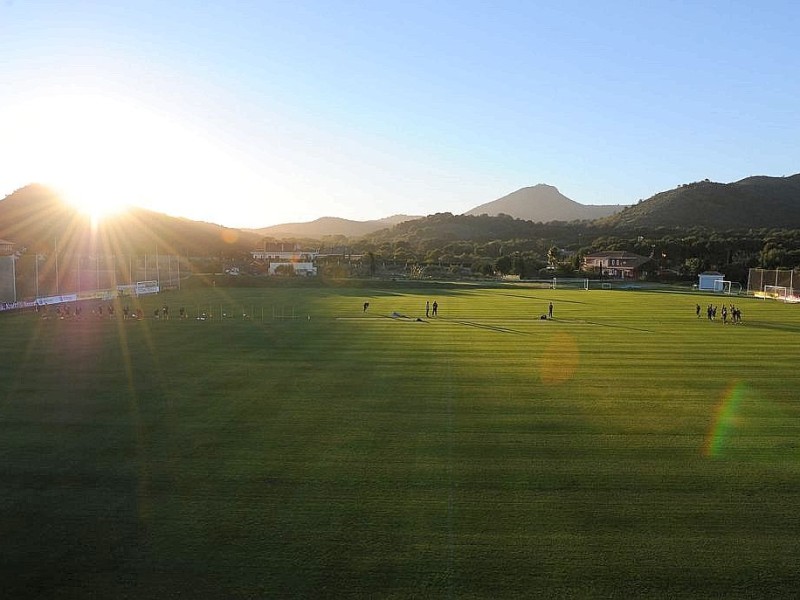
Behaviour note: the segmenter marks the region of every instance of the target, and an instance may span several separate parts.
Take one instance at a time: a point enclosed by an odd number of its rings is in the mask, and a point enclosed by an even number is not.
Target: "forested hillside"
[[[687,228],[699,226],[719,230],[784,227],[793,228],[800,227],[800,174],[787,177],[751,177],[729,184],[717,183],[706,180],[682,185],[677,188],[660,193],[600,222],[619,228],[683,227]]]
[[[139,208],[132,208],[122,213],[106,217],[93,228],[90,218],[67,204],[52,190],[42,185],[31,185],[20,189],[0,201],[0,238],[13,242],[18,249],[48,253],[57,243],[62,250],[80,254],[99,253],[123,255],[128,254],[161,253],[188,256],[218,256],[222,254],[246,252],[254,248],[260,238],[257,234],[223,227],[218,225],[178,218]]]

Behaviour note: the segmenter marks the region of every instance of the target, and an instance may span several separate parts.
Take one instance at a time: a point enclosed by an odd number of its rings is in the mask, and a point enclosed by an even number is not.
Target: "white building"
[[[720,289],[720,288],[715,282],[724,280],[724,274],[714,271],[708,271],[699,274],[698,290],[716,291]]]
[[[317,276],[317,268],[312,262],[270,262],[269,269],[269,275],[276,275],[276,271],[279,267],[286,266],[291,267],[298,276]]]
[[[302,251],[298,250],[290,251],[262,250],[255,250],[251,252],[252,257],[256,260],[273,261],[271,260],[286,261],[299,261],[304,260],[313,262],[318,256],[320,252],[314,251]]]

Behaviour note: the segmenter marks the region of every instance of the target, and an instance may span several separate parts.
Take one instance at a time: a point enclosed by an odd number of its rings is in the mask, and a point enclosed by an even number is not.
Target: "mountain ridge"
[[[321,217],[309,222],[288,223],[248,230],[263,236],[288,236],[299,237],[332,236],[343,235],[347,237],[359,237],[404,222],[421,218],[421,216],[413,216],[401,214],[374,220],[359,221],[329,216]]]
[[[752,176],[727,184],[705,180],[681,185],[676,188],[658,193],[614,215],[598,220],[598,224],[620,228],[675,227],[692,227],[697,226],[715,229],[767,228],[771,227],[800,228],[800,173],[786,177]]]
[[[593,220],[611,215],[624,209],[628,205],[587,205],[581,204],[561,194],[557,187],[541,183],[536,185],[522,188],[495,200],[478,206],[462,214],[467,215],[478,216],[484,214],[491,216],[504,214],[517,218],[537,222]]]
[[[257,247],[264,237],[291,237],[317,240],[339,236],[358,238],[399,227],[397,236],[408,230],[429,230],[426,237],[444,225],[439,213],[421,217],[400,214],[372,221],[353,221],[336,217],[324,217],[308,223],[291,223],[256,229],[239,229],[166,215],[133,206],[123,214],[106,217],[96,231],[92,230],[90,220],[60,198],[54,190],[39,184],[30,184],[0,199],[0,238],[14,243],[16,247],[45,252],[57,242],[62,249],[68,241],[76,252],[112,251],[118,254],[160,251],[184,255],[217,255],[231,251],[245,253]],[[582,209],[589,208],[565,197],[553,186],[542,184],[522,189],[462,213],[463,217],[481,217],[491,212],[504,215],[501,221],[510,219],[543,223],[565,224],[581,222],[602,229],[651,229],[660,227],[685,228],[701,227],[718,230],[777,228],[800,228],[800,174],[781,177],[755,175],[730,183],[720,183],[707,180],[684,184],[657,194],[632,206],[605,205],[613,214],[595,219],[587,218]],[[493,216],[450,224],[446,239],[480,234],[475,229],[507,231],[506,224],[492,224]],[[555,214],[547,211],[554,207],[580,211]]]

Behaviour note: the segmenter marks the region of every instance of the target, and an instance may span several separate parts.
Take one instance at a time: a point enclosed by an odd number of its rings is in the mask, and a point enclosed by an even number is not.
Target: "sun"
[[[184,119],[180,113],[130,98],[111,95],[98,90],[84,91],[77,93],[44,94],[23,106],[16,107],[9,130],[18,141],[15,159],[30,176],[29,180],[46,184],[59,192],[65,200],[96,222],[134,206],[179,217],[191,217],[211,206],[216,213],[227,214],[226,199],[255,196],[266,185],[260,167],[225,139],[218,138],[201,123]]]
[[[76,209],[82,214],[89,217],[95,226],[107,217],[124,213],[129,207],[126,201],[116,198],[113,189],[99,189],[95,186],[76,183],[67,185],[55,184],[54,186],[65,201]]]
[[[112,99],[101,95],[62,96],[46,98],[39,109],[38,138],[47,142],[37,155],[37,167],[42,171],[44,182],[57,190],[65,201],[96,222],[108,216],[122,212],[135,203],[140,196],[144,185],[157,189],[159,172],[149,163],[160,141],[157,135],[159,125],[145,109],[117,98]]]
[[[97,94],[64,94],[44,97],[28,109],[35,117],[35,125],[29,129],[36,134],[28,137],[36,139],[36,148],[31,151],[31,160],[40,175],[37,179],[58,191],[65,201],[96,221],[124,211],[129,207],[146,203],[150,196],[162,193],[172,185],[171,157],[191,151],[190,142],[183,141],[175,132],[175,126],[156,112],[126,99]]]

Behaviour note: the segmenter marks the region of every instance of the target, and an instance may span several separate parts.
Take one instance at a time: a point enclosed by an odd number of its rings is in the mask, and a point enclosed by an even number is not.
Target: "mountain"
[[[539,184],[534,186],[523,188],[496,200],[478,206],[464,213],[466,215],[479,215],[486,214],[490,216],[495,216],[499,214],[506,214],[515,218],[537,222],[588,220],[593,220],[609,216],[622,210],[625,205],[584,205],[574,201],[561,194],[556,187],[544,184]]]
[[[537,223],[514,218],[508,215],[493,216],[483,215],[454,215],[450,213],[439,213],[415,220],[401,223],[390,229],[379,230],[364,237],[366,241],[377,245],[386,244],[409,244],[416,247],[435,248],[451,243],[458,245],[465,243],[470,246],[474,243],[496,242],[500,240],[530,240],[534,246],[542,240],[565,239],[573,235],[577,227],[584,227],[588,225],[560,222]]]
[[[252,231],[262,236],[278,237],[283,236],[294,237],[317,238],[340,235],[351,237],[360,237],[382,229],[388,228],[400,223],[421,218],[417,216],[395,215],[377,220],[357,221],[334,217],[323,217],[310,222],[282,224],[258,229]]]
[[[217,225],[178,218],[139,208],[132,208],[122,213],[106,217],[94,229],[89,218],[67,203],[54,191],[44,186],[33,184],[17,190],[0,201],[0,238],[14,243],[16,248],[47,253],[57,244],[61,250],[78,254],[140,254],[156,252],[194,256],[217,255],[252,250],[260,239],[257,234],[227,228]]]
[[[599,222],[600,224],[621,228],[688,227],[698,226],[720,230],[772,228],[800,228],[800,173],[787,177],[754,176],[728,184],[712,182],[707,180],[682,185],[675,189],[659,193]]]

